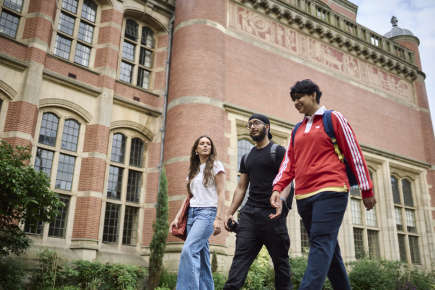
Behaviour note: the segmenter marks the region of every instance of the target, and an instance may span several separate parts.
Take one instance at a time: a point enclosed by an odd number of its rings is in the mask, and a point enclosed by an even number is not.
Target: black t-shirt
[[[247,174],[249,179],[249,196],[247,204],[258,207],[271,207],[269,200],[272,192],[272,183],[279,170],[280,165],[285,153],[285,148],[281,146],[277,146],[274,161],[271,153],[272,141],[266,147],[259,149],[253,147],[246,157],[241,159],[239,172],[242,173]]]

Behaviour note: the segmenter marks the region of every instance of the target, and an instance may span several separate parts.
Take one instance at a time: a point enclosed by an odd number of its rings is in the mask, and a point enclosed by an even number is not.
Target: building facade
[[[54,223],[33,225],[30,221],[22,225],[34,242],[26,256],[33,257],[40,248],[53,248],[69,259],[82,259],[147,265],[161,165],[166,168],[169,190],[170,220],[174,216],[185,195],[185,183],[191,147],[195,138],[204,134],[211,136],[226,170],[226,205],[230,204],[236,183],[240,156],[253,146],[246,127],[248,116],[254,112],[269,115],[274,142],[287,146],[291,129],[301,118],[290,102],[289,87],[298,80],[309,78],[318,83],[323,93],[321,104],[342,112],[355,130],[370,170],[378,203],[373,211],[365,211],[359,194],[352,193],[339,237],[344,259],[350,261],[367,256],[403,261],[431,271],[435,266],[435,172],[435,143],[418,47],[420,41],[408,30],[399,28],[395,19],[391,31],[384,36],[356,23],[357,6],[345,0],[26,0],[0,0],[0,138],[16,145],[29,145],[32,150],[32,165],[50,178],[52,190],[58,193],[66,205]],[[211,239],[211,249],[218,254],[219,270],[228,271],[234,249],[235,236],[225,232]],[[304,254],[308,248],[308,239],[295,209],[288,216],[292,256]],[[174,237],[169,237],[165,258],[167,268],[175,271],[182,243]]]

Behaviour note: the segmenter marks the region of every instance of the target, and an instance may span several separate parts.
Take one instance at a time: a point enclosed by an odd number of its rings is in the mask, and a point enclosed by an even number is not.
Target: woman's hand
[[[222,229],[222,220],[220,218],[216,218],[214,222],[214,230],[213,235],[217,235],[221,233]]]
[[[169,230],[172,235],[172,231],[173,227],[174,227],[178,228],[179,224],[179,220],[177,216],[171,223],[169,227]]]

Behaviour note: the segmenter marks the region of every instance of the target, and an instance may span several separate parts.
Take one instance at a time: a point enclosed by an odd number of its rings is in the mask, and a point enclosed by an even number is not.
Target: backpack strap
[[[275,143],[272,143],[272,145],[270,151],[271,158],[274,164],[276,162],[277,156],[276,158],[277,153],[277,149],[279,145]]]
[[[350,167],[347,161],[341,151],[337,143],[334,130],[333,127],[331,114],[334,110],[326,110],[324,113],[322,120],[323,122],[324,129],[326,133],[330,138],[334,148],[334,150],[337,155],[339,160],[344,163],[346,167],[346,171],[351,187],[358,186],[358,184],[357,180]]]
[[[344,156],[341,151],[337,143],[334,130],[333,127],[331,114],[334,110],[326,110],[322,118],[324,129],[326,133],[329,137],[330,138],[334,148],[335,153],[337,154],[338,158],[341,162],[345,162]]]
[[[291,143],[294,148],[294,141],[296,132],[301,125],[302,123],[302,121],[301,121],[297,123],[293,129],[291,135]]]

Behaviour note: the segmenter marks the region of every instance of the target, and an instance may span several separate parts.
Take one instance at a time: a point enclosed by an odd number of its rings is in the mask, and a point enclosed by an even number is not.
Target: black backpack
[[[292,207],[292,203],[294,195],[294,185],[292,181],[290,192],[284,204],[287,208],[287,210],[290,210]],[[271,158],[274,163],[277,161],[277,149],[279,145],[275,143],[272,143],[272,145],[270,149],[270,154]],[[250,152],[244,154],[241,158],[241,163],[243,160],[243,162],[246,166],[246,160],[249,155],[252,151],[254,147],[250,150]],[[248,192],[249,186],[249,185],[248,185],[247,190]]]

